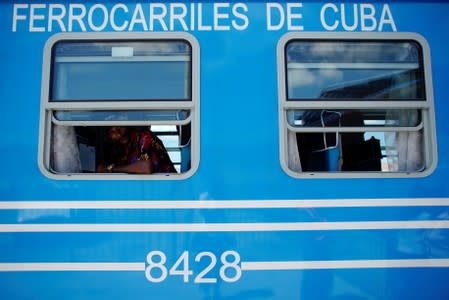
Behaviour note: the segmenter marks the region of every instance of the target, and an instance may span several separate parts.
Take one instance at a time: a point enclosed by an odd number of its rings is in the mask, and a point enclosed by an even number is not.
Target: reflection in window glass
[[[148,110],[143,110],[141,111],[57,111],[53,113],[56,120],[63,121],[167,121],[186,120],[189,115],[189,111],[170,111]]]
[[[116,127],[94,126],[59,126],[55,125],[51,138],[52,142],[51,165],[52,170],[58,173],[62,172],[81,173],[104,173],[113,170],[107,170],[107,166],[121,167],[143,160],[149,161],[153,164],[151,173],[178,173],[187,171],[181,169],[181,156],[180,133],[176,126],[166,126],[162,132],[158,125],[150,126]],[[124,129],[119,135],[116,129]],[[123,173],[133,173],[133,171],[123,171]]]
[[[383,174],[387,173],[416,174],[428,170],[432,164],[432,157],[428,154],[433,151],[432,136],[434,132],[432,119],[433,109],[427,96],[424,75],[425,60],[422,47],[418,42],[410,40],[381,40],[377,39],[365,40],[352,39],[340,40],[325,40],[313,35],[313,38],[284,40],[281,56],[283,60],[278,69],[286,75],[280,77],[286,89],[280,92],[281,149],[285,158],[284,165],[290,174],[344,174]]]
[[[424,99],[423,73],[419,59],[420,47],[415,43],[344,42],[308,42],[299,41],[289,43],[286,48],[288,99],[315,99],[319,98],[336,99]]]
[[[324,172],[363,171],[398,172],[400,171],[419,172],[425,169],[422,144],[422,139],[423,133],[421,129],[415,132],[401,131],[373,131],[365,132],[361,131],[347,132],[301,133],[296,133],[296,140],[302,172]],[[414,145],[410,145],[411,141]]]
[[[360,110],[350,109],[340,110],[342,109],[326,110],[287,110],[287,120],[289,125],[295,127],[339,127],[343,126],[353,127],[357,126],[372,127],[390,127],[394,126],[405,127],[415,127],[420,125],[422,121],[420,111],[416,110],[370,109]],[[360,115],[360,122],[346,122],[349,116]]]
[[[52,101],[99,100],[188,100],[191,96],[190,86],[191,80],[191,50],[189,45],[184,42],[168,41],[170,42],[100,42],[96,43],[86,42],[60,42],[55,45],[53,52],[53,81],[51,97]]]
[[[44,70],[42,83],[41,114],[43,118],[40,132],[39,165],[43,173],[50,178],[67,179],[129,179],[162,180],[185,179],[193,174],[199,164],[199,119],[197,106],[199,102],[199,45],[194,37],[186,33],[103,33],[98,35],[83,33],[58,34],[47,42],[44,55]]]

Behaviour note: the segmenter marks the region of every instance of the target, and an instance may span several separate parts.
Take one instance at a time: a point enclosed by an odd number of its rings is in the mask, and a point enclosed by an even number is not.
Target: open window
[[[51,178],[104,179],[180,179],[190,177],[199,165],[199,47],[197,41],[187,33],[66,33],[56,35],[47,42],[44,55],[41,103],[41,116],[39,165],[43,173]],[[124,166],[132,160],[140,160],[143,155],[151,162],[149,173],[136,173],[117,166],[118,156]],[[127,136],[126,140],[114,140],[111,132],[120,127]],[[152,140],[145,145],[145,151],[131,156],[133,149],[143,150],[144,141]],[[114,165],[119,172],[111,171]]]
[[[422,37],[414,34],[400,34],[332,33],[289,33],[278,43],[279,103],[281,163],[285,171],[293,177],[387,177],[425,176],[432,172],[436,164],[436,152],[434,112],[429,51],[428,45]]]

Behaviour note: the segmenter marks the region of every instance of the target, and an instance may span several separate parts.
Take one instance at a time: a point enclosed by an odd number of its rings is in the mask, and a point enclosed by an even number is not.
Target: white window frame
[[[342,32],[335,33],[321,32],[292,32],[284,35],[279,41],[277,47],[278,89],[279,137],[280,161],[282,169],[290,176],[296,178],[397,178],[424,177],[429,175],[435,170],[437,163],[437,152],[436,133],[433,89],[432,85],[430,51],[428,43],[421,35],[414,33],[376,33]],[[389,109],[418,109],[422,112],[424,161],[425,167],[423,171],[386,172],[378,171],[341,171],[337,172],[325,171],[316,172],[306,171],[294,171],[289,168],[288,158],[288,129],[292,129],[287,120],[287,110],[303,110],[376,109],[380,108]],[[386,101],[373,100],[369,101],[346,101],[342,100],[328,101],[322,99],[299,101],[287,101],[287,72],[285,50],[288,43],[295,40],[304,40],[309,42],[318,41],[349,41],[353,42],[362,41],[395,41],[400,40],[417,42],[422,48],[426,100],[410,101],[396,101],[392,100]],[[296,128],[296,132],[339,132],[338,128],[329,127],[322,130],[308,127],[301,130]],[[354,127],[349,130],[354,131],[360,129],[364,132],[373,131],[370,127]]]
[[[200,157],[200,73],[200,50],[199,43],[192,34],[181,32],[146,33],[128,32],[124,33],[100,32],[102,33],[60,33],[53,36],[46,42],[44,52],[43,61],[40,118],[38,165],[41,172],[47,177],[52,179],[67,180],[172,180],[186,179],[192,176],[198,169]],[[118,100],[104,101],[83,101],[73,102],[67,101],[51,102],[50,97],[52,58],[52,50],[56,43],[71,41],[93,42],[114,41],[178,41],[183,40],[190,44],[192,53],[191,72],[191,101],[122,101]],[[84,125],[91,126],[115,126],[180,125],[191,124],[190,157],[191,168],[184,173],[154,174],[97,173],[55,173],[50,170],[51,134],[52,125],[57,123],[69,126],[80,126]],[[102,121],[56,121],[53,116],[53,111],[97,111],[114,110],[119,111],[134,110],[187,110],[191,113],[186,120],[178,121],[174,120],[162,121],[158,120],[114,122]]]

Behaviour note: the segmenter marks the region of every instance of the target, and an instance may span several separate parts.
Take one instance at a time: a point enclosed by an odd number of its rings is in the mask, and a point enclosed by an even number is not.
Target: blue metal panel
[[[328,179],[294,179],[281,170],[279,159],[278,98],[276,45],[288,28],[267,31],[266,2],[246,1],[248,25],[244,30],[236,30],[229,21],[223,21],[230,29],[225,31],[188,29],[200,44],[201,118],[200,122],[201,152],[199,171],[186,180],[162,181],[52,180],[40,173],[37,163],[43,45],[59,28],[49,32],[46,21],[37,20],[34,27],[45,28],[44,32],[31,32],[28,20],[17,20],[17,30],[13,32],[13,5],[32,2],[0,2],[0,35],[2,39],[0,50],[0,100],[3,106],[0,120],[2,165],[0,172],[0,206],[0,233],[0,299],[274,299],[448,299],[449,295],[446,279],[449,275],[449,189],[446,178],[449,166],[448,103],[447,77],[449,44],[449,4],[445,2],[396,1],[389,4],[398,32],[414,32],[423,36],[430,44],[435,105],[438,157],[437,169],[425,178]],[[219,257],[227,250],[237,251],[241,259],[240,268],[248,262],[313,262],[318,269],[274,270],[243,270],[241,278],[235,283],[225,282],[219,271],[222,264]],[[165,268],[170,269],[185,250],[189,252],[189,267],[193,272],[186,284],[181,275],[169,275],[160,283],[149,282],[144,273],[148,268],[147,253],[161,250],[167,258]],[[304,16],[296,25],[302,25],[305,31],[326,31],[320,20],[320,10],[326,2],[304,1],[298,9]],[[118,200],[104,208],[77,208],[75,204],[67,208],[20,208],[23,201],[46,201],[57,203],[64,200],[70,203]],[[196,202],[187,208],[120,208],[134,199],[151,202],[183,200]],[[137,270],[96,270],[74,271],[69,268],[85,263],[138,264]],[[215,254],[218,262],[206,277],[218,279],[216,283],[193,283],[194,279],[210,263],[206,258],[195,262],[195,256],[206,251]],[[214,200],[273,201],[269,206],[244,207],[216,208]],[[147,225],[174,224],[198,225],[200,229],[139,230]],[[303,229],[257,230],[258,224],[305,225]],[[213,2],[203,2],[203,25],[213,25]],[[283,200],[312,200],[309,206],[281,208],[274,203]],[[376,204],[375,198],[404,199],[404,204],[391,207]],[[360,207],[342,204],[343,199],[373,199],[372,204]],[[49,271],[50,263],[71,263],[65,270]],[[329,207],[313,206],[313,200],[329,200]],[[252,229],[230,229],[234,224],[255,225]],[[122,1],[131,13],[135,7],[134,1]],[[371,1],[379,14],[385,2]],[[332,261],[345,261],[345,267],[332,267]],[[43,270],[31,271],[34,266],[19,263],[37,263]],[[433,199],[442,200],[440,205],[424,205]],[[35,13],[48,15],[48,1],[46,6]],[[320,224],[335,226],[334,229],[319,229]],[[175,31],[183,31],[182,25],[176,22]],[[142,25],[137,24],[134,31],[145,31]],[[104,2],[110,10],[116,2]],[[20,11],[29,17],[29,7]],[[372,263],[388,260],[375,268]],[[418,260],[429,260],[424,268]],[[88,8],[99,2],[83,3]],[[149,2],[142,5],[147,15]],[[155,32],[164,29],[157,22]],[[411,203],[409,199],[420,200],[419,205]],[[119,223],[116,229],[103,229]],[[110,24],[103,31],[114,31]],[[279,0],[282,7],[286,9],[287,3]],[[386,24],[383,31],[393,31]],[[70,3],[62,1],[67,9]],[[239,2],[229,2],[229,7]]]

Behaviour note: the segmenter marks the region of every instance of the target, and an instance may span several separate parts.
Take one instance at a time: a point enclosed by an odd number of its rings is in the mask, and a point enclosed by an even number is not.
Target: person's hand
[[[114,167],[114,172],[122,173],[141,174],[151,174],[153,171],[152,165],[151,161],[145,160],[140,160],[128,165]]]
[[[101,173],[108,173],[112,172],[111,168],[107,168],[109,167],[103,164],[99,164],[96,169],[96,172]]]

